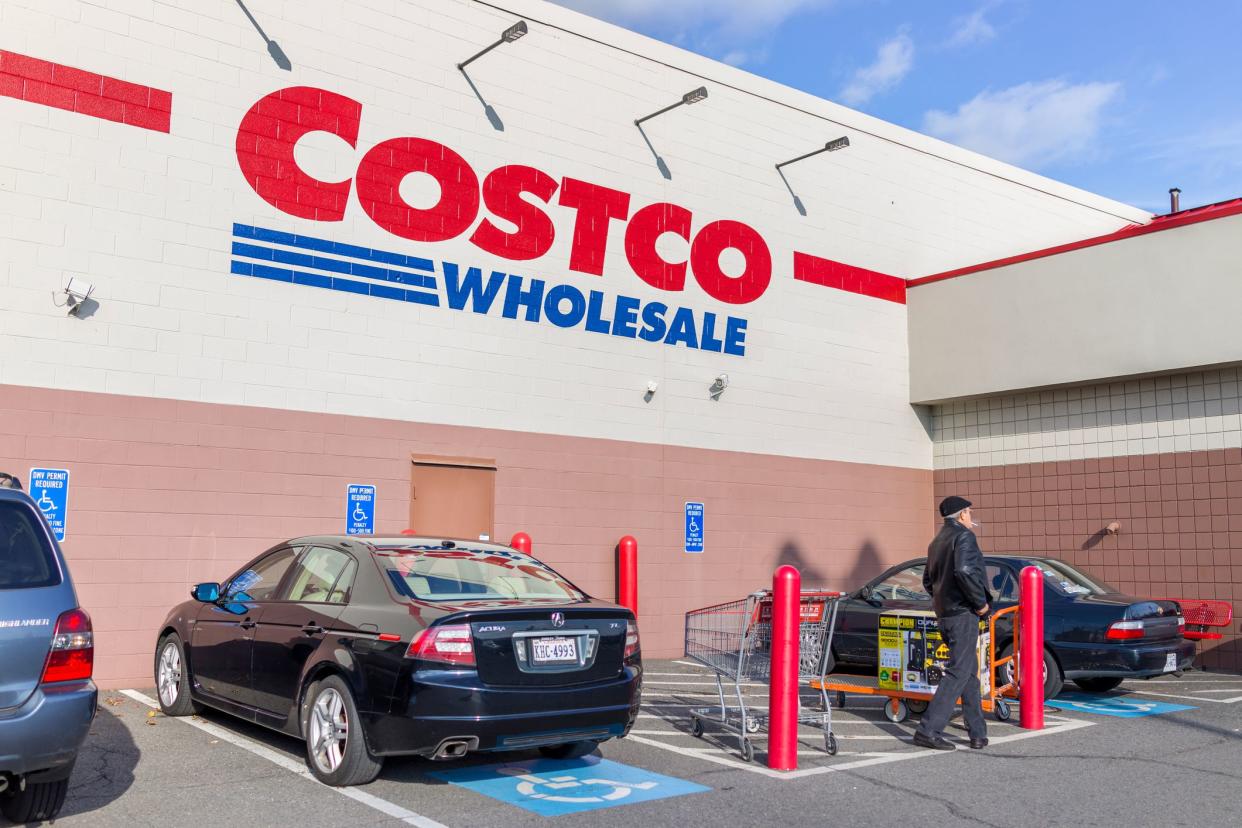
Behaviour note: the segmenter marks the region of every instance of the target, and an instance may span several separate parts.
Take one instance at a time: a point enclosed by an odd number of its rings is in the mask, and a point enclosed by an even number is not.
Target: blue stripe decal
[[[428,259],[400,254],[317,238],[236,223],[233,226],[233,235],[238,238],[274,243],[332,254],[388,264],[429,273],[435,273],[434,263]]]
[[[340,277],[289,269],[279,268],[259,263],[233,260],[231,264],[231,272],[237,275],[250,276],[289,283],[323,288],[408,302],[436,307],[440,305],[438,294],[393,287],[388,285],[368,283]]]
[[[416,275],[373,266],[295,252],[235,241],[232,246],[233,255],[322,270],[349,275],[385,280],[422,288],[435,288],[435,280],[433,276]]]

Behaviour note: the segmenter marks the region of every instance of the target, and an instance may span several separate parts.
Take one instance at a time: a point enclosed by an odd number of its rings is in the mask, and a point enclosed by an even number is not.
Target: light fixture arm
[[[686,101],[679,101],[648,115],[634,121],[636,126],[640,126],[643,122],[672,110],[683,105]]]
[[[457,64],[459,70],[464,69],[467,65],[491,51],[505,42],[506,41],[502,38],[496,41],[475,54],[466,60]]]

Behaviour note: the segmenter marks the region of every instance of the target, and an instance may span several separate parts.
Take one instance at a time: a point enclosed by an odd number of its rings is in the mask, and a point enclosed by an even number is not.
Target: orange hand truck
[[[989,617],[989,692],[982,697],[982,710],[994,714],[999,721],[1008,721],[1012,714],[1010,700],[1018,698],[1019,607],[1015,605],[998,611]],[[833,674],[810,682],[811,687],[822,692],[836,692],[835,705],[839,710],[845,707],[847,694],[883,697],[887,699],[884,710],[889,722],[902,723],[910,713],[920,714],[926,710],[934,693],[881,688],[876,677]],[[996,620],[1012,614],[1013,628],[1013,646],[1011,654],[1000,658],[996,658]],[[997,675],[1005,677],[1004,683],[998,683]]]

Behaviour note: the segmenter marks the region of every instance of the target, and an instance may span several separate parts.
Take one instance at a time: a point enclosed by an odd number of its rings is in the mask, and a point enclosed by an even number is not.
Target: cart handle
[[[989,637],[990,656],[993,684],[997,673],[997,669],[1008,663],[1012,663],[1013,682],[994,687],[994,696],[1006,695],[1012,698],[1017,698],[1017,689],[1020,681],[1018,660],[1020,628],[1020,605],[1015,605],[998,611],[989,617]],[[1011,654],[1000,659],[996,658],[996,623],[998,618],[1013,614],[1013,645]]]

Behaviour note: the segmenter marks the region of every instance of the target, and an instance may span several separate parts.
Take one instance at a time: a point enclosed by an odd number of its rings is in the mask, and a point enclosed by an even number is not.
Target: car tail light
[[[89,615],[81,609],[74,609],[63,613],[58,617],[54,630],[51,647],[41,681],[45,683],[90,679],[93,671],[93,630]]]
[[[462,624],[427,628],[418,634],[407,649],[406,657],[446,663],[461,666],[476,666],[472,631],[469,625]]]
[[[640,650],[640,639],[638,629],[636,623],[632,621],[627,621],[626,634],[623,656],[623,660],[629,660],[638,654]]]
[[[1184,636],[1186,628],[1186,624],[1185,617],[1179,613],[1178,618],[1179,635],[1180,634]]]
[[[1127,640],[1140,639],[1144,637],[1144,622],[1141,620],[1129,620],[1127,621],[1119,621],[1112,624],[1107,631],[1106,637],[1111,640]]]

